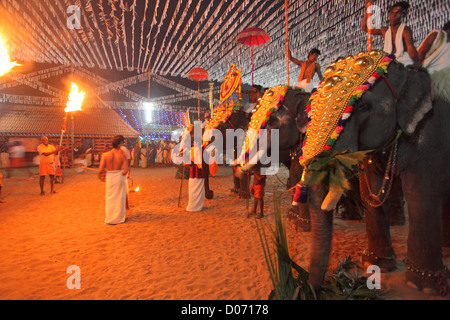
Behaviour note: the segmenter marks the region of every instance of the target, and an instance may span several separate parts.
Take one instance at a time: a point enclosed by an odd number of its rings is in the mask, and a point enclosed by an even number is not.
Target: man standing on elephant
[[[316,47],[309,52],[307,61],[302,61],[297,59],[293,57],[290,50],[288,45],[288,59],[301,68],[300,74],[296,86],[303,89],[307,92],[311,92],[314,88],[313,82],[311,82],[316,72],[320,81],[323,77],[320,69],[320,65],[316,62],[320,53],[320,52]]]
[[[407,26],[402,20],[406,17],[410,6],[405,0],[394,4],[391,8],[389,14],[389,27],[385,26],[380,28],[372,28],[370,32],[373,35],[381,35],[384,39],[384,51],[390,54],[395,54],[397,60],[405,65],[412,65],[417,69],[421,68],[422,66],[418,53],[414,45],[411,28]],[[362,29],[364,32],[368,32],[367,22],[368,18],[368,13],[366,9],[362,22]],[[373,0],[365,0],[366,6],[372,4]]]

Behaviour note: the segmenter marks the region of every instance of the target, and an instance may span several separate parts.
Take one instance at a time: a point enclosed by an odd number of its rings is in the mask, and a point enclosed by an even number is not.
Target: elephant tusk
[[[321,206],[321,210],[326,211],[330,211],[334,209],[335,208],[337,203],[340,199],[344,191],[345,190],[339,189],[330,189],[330,190],[327,195],[323,201]]]

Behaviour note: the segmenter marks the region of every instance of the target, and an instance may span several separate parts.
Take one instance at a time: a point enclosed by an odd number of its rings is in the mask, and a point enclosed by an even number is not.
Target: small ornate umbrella
[[[254,54],[254,49],[253,47],[256,45],[261,45],[265,43],[270,40],[270,35],[263,30],[263,29],[255,27],[251,27],[244,30],[240,33],[238,35],[236,39],[238,42],[242,44],[249,45],[252,47],[252,84],[253,86],[253,80],[254,66],[253,62]]]
[[[197,80],[198,84],[198,117],[200,120],[200,92],[199,94],[200,88],[199,83],[201,80],[205,80],[208,79],[209,75],[207,71],[205,69],[198,67],[194,67],[188,74],[188,78],[192,80]]]

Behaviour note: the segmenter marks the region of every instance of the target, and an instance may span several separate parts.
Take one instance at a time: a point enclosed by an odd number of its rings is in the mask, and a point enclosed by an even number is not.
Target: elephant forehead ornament
[[[310,117],[305,138],[303,142],[300,163],[305,169],[301,180],[297,186],[293,201],[293,205],[306,202],[307,196],[307,184],[305,180],[305,174],[310,166],[322,152],[331,151],[335,143],[342,131],[353,110],[353,106],[362,96],[368,90],[372,87],[377,80],[385,74],[390,63],[395,60],[395,56],[378,50],[373,50],[368,52],[361,52],[355,56],[350,56],[344,59],[340,59],[325,70],[325,79],[320,83],[317,91],[311,96],[307,106],[308,116]],[[322,210],[330,210],[335,205],[334,201],[339,198],[335,194],[341,194],[345,188],[345,182],[330,179],[328,187],[330,191],[322,204]],[[361,159],[361,155],[356,153],[352,157],[358,163]],[[343,161],[337,154],[333,161]],[[341,172],[338,176],[335,172],[334,177],[340,176],[344,177],[345,173]],[[327,170],[333,170],[328,166],[326,166]],[[340,167],[345,168],[345,165]]]
[[[233,64],[232,64],[221,86],[220,97],[220,103],[214,108],[212,117],[205,127],[205,135],[203,138],[203,146],[208,145],[213,134],[213,130],[217,128],[221,124],[226,122],[230,117],[234,111],[239,111],[242,105],[241,98],[241,71]]]
[[[304,166],[307,161],[313,158],[323,151],[327,150],[331,150],[333,146],[343,129],[346,121],[350,116],[353,109],[353,105],[386,71],[388,64],[396,58],[382,51],[376,50],[366,52],[361,52],[357,55],[339,59],[337,62],[331,64],[324,72],[325,78],[319,85],[318,89],[311,97],[308,103],[307,108],[310,119],[302,148],[303,154],[300,160],[300,164]]]
[[[265,128],[268,120],[273,112],[277,111],[283,104],[285,96],[289,88],[288,86],[279,85],[279,86],[274,87],[266,90],[263,96],[259,99],[251,118],[249,125],[249,129],[246,134],[245,140],[241,154],[241,160],[245,163],[245,156],[249,154],[251,150],[255,147],[260,129]]]

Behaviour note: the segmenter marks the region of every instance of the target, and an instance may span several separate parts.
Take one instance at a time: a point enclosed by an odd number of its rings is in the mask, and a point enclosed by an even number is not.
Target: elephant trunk
[[[328,265],[331,248],[333,215],[329,212],[321,210],[321,205],[325,197],[325,192],[321,186],[312,186],[309,193],[309,198],[311,221],[311,235],[310,258],[310,267],[309,271],[310,273],[309,281],[316,291],[319,289],[323,281]]]

